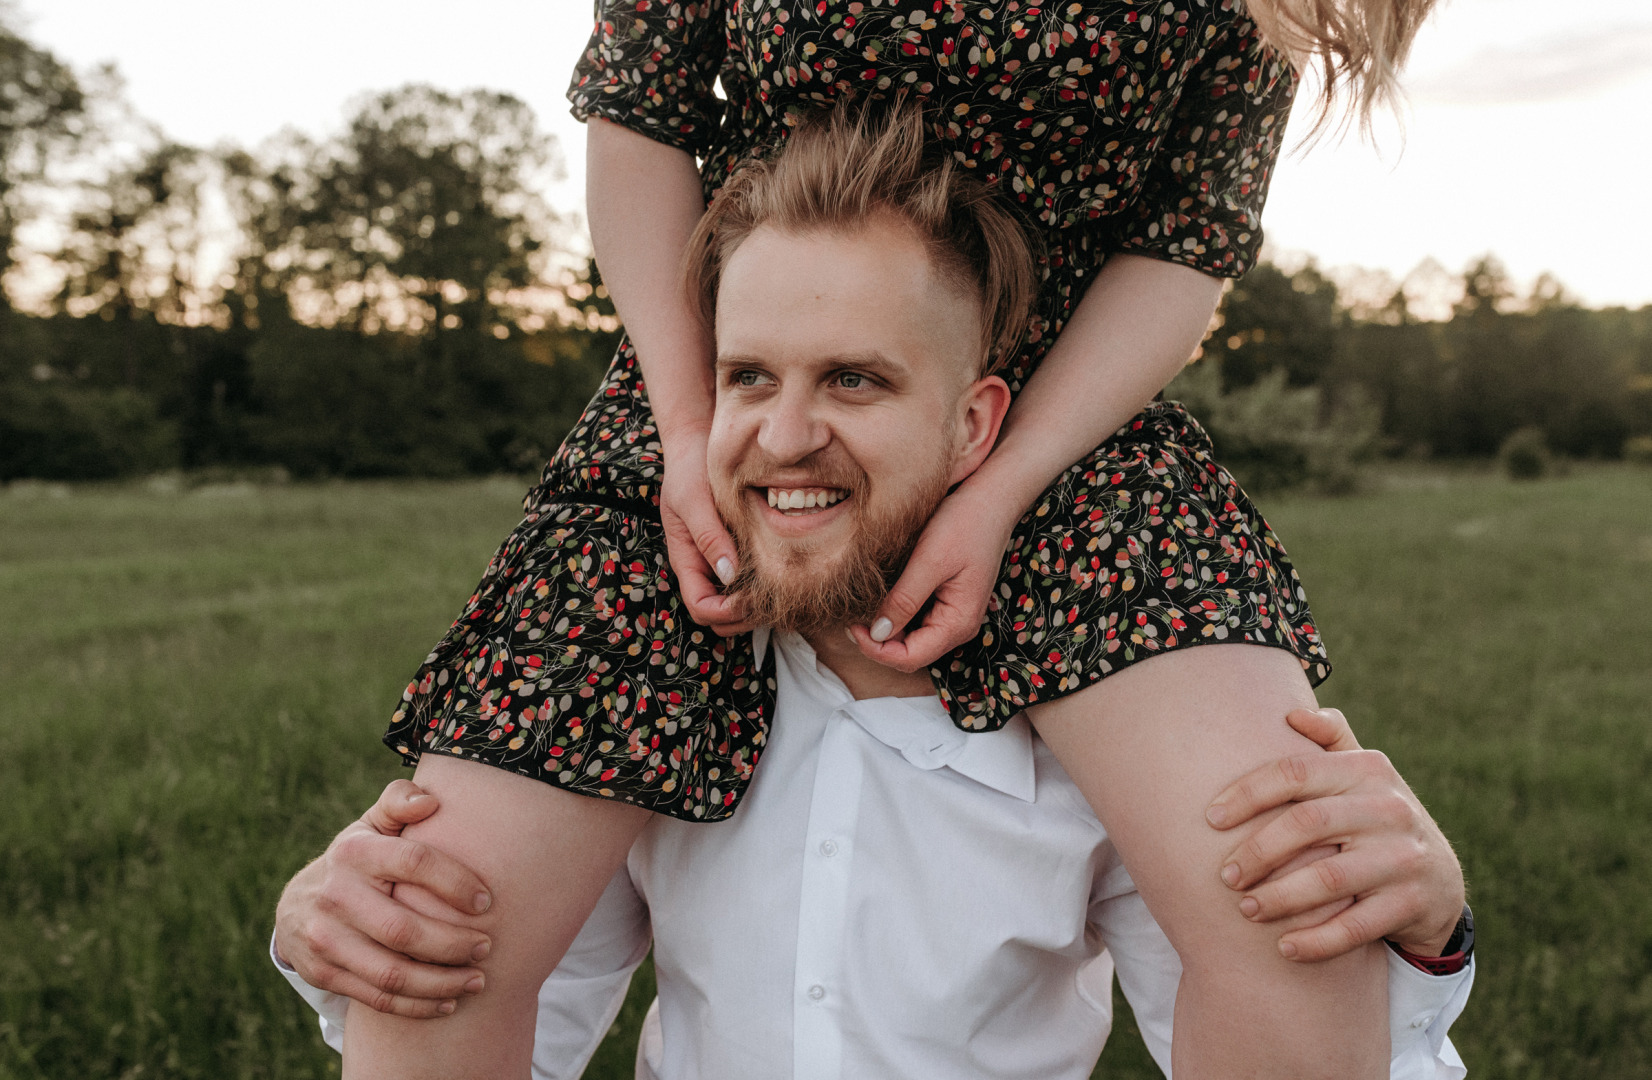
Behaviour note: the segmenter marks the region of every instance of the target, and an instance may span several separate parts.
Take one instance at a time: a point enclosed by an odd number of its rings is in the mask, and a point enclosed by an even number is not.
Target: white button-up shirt
[[[962,733],[934,697],[856,701],[800,637],[776,634],[778,700],[768,746],[738,815],[710,825],[657,817],[646,829],[562,963],[541,990],[533,1074],[542,1080],[576,1079],[610,1025],[652,937],[659,996],[644,1026],[638,1080],[923,1080],[1086,1080],[1111,1027],[1111,979],[1117,974],[1151,1054],[1169,1076],[1172,1015],[1181,965],[1081,793],[1021,716],[996,733]],[[1389,955],[1389,995],[1394,1079],[1457,1080],[1467,1073],[1445,1034],[1468,998],[1473,966],[1455,976],[1430,976]],[[321,1014],[324,1037],[340,1047],[345,999],[310,988],[287,968],[289,979]]]

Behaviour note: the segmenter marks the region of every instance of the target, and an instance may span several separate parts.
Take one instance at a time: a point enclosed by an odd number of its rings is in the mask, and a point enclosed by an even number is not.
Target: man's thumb
[[[1313,741],[1328,751],[1348,751],[1361,749],[1344,715],[1335,708],[1311,709],[1296,709],[1287,716],[1287,721],[1294,730]]]
[[[376,832],[388,835],[398,835],[405,826],[424,820],[439,808],[439,801],[410,780],[397,780],[389,784],[363,818]]]

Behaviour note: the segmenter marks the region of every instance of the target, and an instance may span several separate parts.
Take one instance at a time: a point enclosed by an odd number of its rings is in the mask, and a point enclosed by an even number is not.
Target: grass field
[[[282,882],[401,770],[376,737],[407,676],[452,616],[516,514],[517,481],[443,485],[12,488],[0,492],[0,908],[0,1078],[288,1078],[338,1075],[306,1011],[267,965],[270,912]],[[1564,478],[1519,485],[1488,475],[1411,472],[1348,500],[1272,499],[1270,517],[1292,547],[1338,667],[1321,698],[1346,709],[1366,743],[1387,750],[1459,846],[1479,922],[1481,972],[1456,1038],[1476,1077],[1652,1077],[1652,530],[1652,471],[1589,467]],[[1097,1075],[1155,1076],[1123,1020]],[[588,1076],[629,1076],[624,1030],[611,1039]],[[647,993],[639,985],[628,1013],[633,1024]]]

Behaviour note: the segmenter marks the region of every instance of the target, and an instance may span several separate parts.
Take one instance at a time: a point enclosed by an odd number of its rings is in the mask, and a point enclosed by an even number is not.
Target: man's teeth
[[[767,490],[768,503],[772,507],[784,511],[823,509],[832,505],[847,497],[847,491],[836,489],[778,489],[770,486]]]

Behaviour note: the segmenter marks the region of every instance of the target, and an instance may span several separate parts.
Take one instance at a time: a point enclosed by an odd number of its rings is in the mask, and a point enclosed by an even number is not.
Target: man
[[[876,609],[885,582],[942,496],[986,458],[1010,401],[1006,384],[980,372],[986,319],[978,291],[963,285],[913,223],[885,206],[852,222],[798,229],[757,221],[717,266],[717,407],[707,462],[720,509],[741,547],[739,591],[755,618],[769,626],[779,697],[771,740],[740,815],[717,827],[653,820],[560,966],[539,989],[537,1072],[575,1076],[605,1030],[652,932],[661,994],[638,1071],[663,1077],[954,1076],[1086,1077],[1106,1035],[1114,964],[1157,1059],[1168,1070],[1192,1026],[1219,1020],[1183,1014],[1184,961],[1170,941],[1189,932],[1185,915],[1161,931],[1084,796],[1022,717],[996,733],[965,735],[951,725],[925,675],[906,675],[868,661],[844,630]],[[1295,980],[1322,997],[1318,1009],[1272,1031],[1278,1075],[1370,1075],[1386,1057],[1401,1076],[1462,1075],[1444,1033],[1466,998],[1472,968],[1444,977],[1423,973],[1388,952],[1389,1037],[1381,1040],[1381,987],[1370,985],[1370,954],[1338,969],[1278,966],[1256,974],[1258,995]],[[276,939],[280,953],[313,970],[321,894],[303,887],[284,898],[283,925],[312,927]],[[462,871],[445,866],[439,893],[470,885]],[[331,1032],[343,1021],[334,1001],[318,1001]],[[1324,910],[1302,912],[1285,927],[1323,922]],[[1257,646],[1201,646],[1206,653]]]

